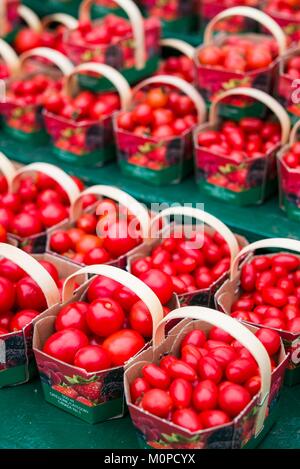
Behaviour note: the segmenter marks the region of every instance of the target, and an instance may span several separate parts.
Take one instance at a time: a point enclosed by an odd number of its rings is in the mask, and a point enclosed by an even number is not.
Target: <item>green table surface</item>
[[[20,386],[0,390],[0,429],[1,435],[0,448],[21,449],[31,448],[40,449],[50,448],[57,449],[79,448],[102,449],[138,449],[138,444],[134,428],[128,415],[124,418],[94,425],[90,425],[44,401],[41,387],[39,381],[35,380],[34,382]],[[300,386],[292,388],[284,388],[280,405],[280,417],[269,433],[261,443],[258,448],[300,448]]]
[[[172,185],[161,187],[155,187],[149,186],[137,180],[123,176],[116,164],[112,163],[101,168],[82,168],[69,164],[60,163],[52,152],[50,145],[34,146],[27,142],[17,142],[0,132],[0,149],[9,157],[24,164],[36,161],[43,161],[57,164],[70,173],[78,175],[89,184],[106,184],[115,185],[129,193],[146,204],[167,202],[171,204],[175,202],[180,204],[187,203],[192,204],[203,203],[206,211],[218,217],[237,232],[246,236],[251,240],[267,237],[279,237],[300,238],[300,227],[298,223],[287,219],[283,211],[278,206],[278,195],[270,199],[260,206],[242,207],[231,205],[213,198],[201,192],[196,185],[192,176],[186,179],[178,185]]]

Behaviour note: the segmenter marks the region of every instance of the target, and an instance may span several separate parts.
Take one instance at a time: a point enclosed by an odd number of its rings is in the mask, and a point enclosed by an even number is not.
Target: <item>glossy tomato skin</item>
[[[111,356],[113,366],[121,366],[143,348],[145,344],[143,337],[137,332],[129,329],[123,329],[116,332],[104,340],[103,344],[104,348],[108,350]]]
[[[251,400],[251,396],[249,392],[245,388],[240,385],[231,383],[221,389],[219,392],[219,405],[221,409],[232,417],[237,416],[246,406]]]
[[[79,349],[76,353],[74,359],[74,365],[80,368],[82,368],[89,372],[95,372],[108,369],[111,365],[111,362],[109,354],[102,346],[96,345],[88,345]]]
[[[158,366],[154,364],[148,364],[143,367],[143,372],[142,370],[143,377],[151,387],[153,387],[166,390],[169,388],[170,384],[170,380],[166,371],[162,369]]]
[[[43,348],[43,352],[57,359],[70,364],[73,364],[75,355],[77,351],[83,347],[87,346],[89,342],[87,337],[82,331],[75,329],[66,329],[55,333],[47,339],[45,343]]]
[[[197,347],[203,347],[206,341],[206,336],[204,332],[200,330],[196,329],[193,330],[188,333],[187,333],[181,344],[182,348],[187,345],[193,345]]]
[[[169,389],[170,396],[173,402],[174,407],[178,409],[182,408],[186,408],[190,406],[192,397],[193,389],[192,384],[187,380],[180,378],[178,378],[173,380]]]
[[[4,313],[11,310],[13,307],[15,300],[15,289],[13,283],[5,278],[6,277],[0,277],[0,313]]]
[[[69,328],[75,328],[81,330],[86,333],[88,333],[88,329],[86,319],[86,315],[88,308],[88,304],[81,301],[76,301],[78,302],[71,303],[61,309],[58,314],[55,321],[55,327],[57,331]]]
[[[182,360],[177,360],[172,363],[170,363],[170,364],[167,371],[169,376],[172,378],[181,378],[191,382],[195,381],[197,377],[197,375],[194,369]]]
[[[162,418],[166,418],[169,414],[172,408],[172,402],[171,398],[167,392],[163,390],[159,389],[151,389],[145,392],[142,399],[141,404],[140,404],[143,409],[157,416]]]
[[[22,310],[15,314],[11,320],[10,325],[10,331],[12,332],[19,331],[21,330],[40,314],[38,311],[27,309],[29,310]]]
[[[203,428],[208,428],[220,426],[224,425],[230,422],[230,417],[224,411],[216,409],[212,410],[207,410],[200,413],[199,416],[201,422],[203,426]]]
[[[181,356],[182,360],[192,367],[192,368],[197,369],[198,363],[201,357],[203,356],[200,350],[196,346],[189,344],[184,346],[183,345],[181,352]]]
[[[99,298],[107,297],[109,298],[113,296],[116,291],[120,286],[120,284],[114,280],[103,276],[99,275],[90,282],[87,292],[87,298],[90,303]]]
[[[222,377],[222,370],[221,368],[215,359],[211,357],[206,356],[202,358],[201,358],[198,365],[198,373],[201,379],[208,379],[214,381],[215,383],[219,383],[221,381]]]
[[[198,415],[193,409],[189,408],[185,409],[180,409],[175,411],[172,416],[172,422],[177,425],[186,429],[192,432],[200,431],[203,427],[201,423],[200,419]]]
[[[269,355],[272,356],[276,353],[277,353],[280,347],[281,342],[280,341],[280,337],[278,333],[269,329],[262,328],[255,332],[256,337],[260,340],[266,349]]]
[[[214,381],[208,380],[204,380],[199,383],[195,386],[193,393],[193,404],[197,411],[201,411],[213,409],[217,406],[218,398],[218,388]]]
[[[35,281],[31,277],[27,276],[21,279],[16,285],[16,301],[19,307],[23,309],[33,309],[41,312],[46,309],[47,305],[46,306],[46,301],[44,295],[42,291]]]
[[[249,379],[255,374],[257,366],[254,360],[245,358],[238,358],[227,365],[226,370],[226,376],[228,380],[234,383],[242,384]]]
[[[149,310],[143,301],[140,300],[132,306],[129,315],[129,321],[131,328],[135,330],[140,333],[144,337],[152,337],[152,318]]]
[[[134,380],[133,381],[130,386],[130,393],[133,404],[134,403],[147,391],[151,389],[150,385],[149,385],[145,379],[139,377]]]
[[[173,286],[171,278],[166,274],[156,269],[151,269],[143,273],[139,278],[148,285],[154,292],[160,300],[163,305],[169,302],[172,296],[173,292]]]
[[[123,310],[117,302],[109,298],[100,298],[93,301],[88,307],[86,314],[86,319],[89,329],[95,334],[100,336],[107,337],[112,334],[116,332],[122,328],[125,320],[125,315]]]

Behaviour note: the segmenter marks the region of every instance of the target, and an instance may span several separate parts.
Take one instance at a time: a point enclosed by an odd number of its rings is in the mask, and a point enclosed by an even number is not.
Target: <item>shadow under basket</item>
[[[123,160],[119,161],[119,166],[123,174],[130,177],[135,178],[152,185],[158,186],[162,186],[166,184],[174,184],[179,182],[183,178],[187,176],[191,173],[193,166],[192,160],[182,162],[184,163],[175,164],[168,168],[160,170],[154,170],[131,164]]]
[[[77,166],[83,167],[92,166],[101,167],[106,163],[115,159],[115,146],[112,144],[104,146],[106,147],[101,150],[96,150],[87,154],[80,156],[59,148],[53,145],[52,146],[52,151],[55,156],[60,160],[64,162],[73,164]]]

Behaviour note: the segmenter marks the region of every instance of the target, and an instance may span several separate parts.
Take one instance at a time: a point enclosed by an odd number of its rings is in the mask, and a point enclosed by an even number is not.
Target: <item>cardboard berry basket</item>
[[[6,80],[17,73],[19,68],[19,60],[17,55],[12,47],[6,42],[0,38],[0,80]],[[0,100],[3,98],[0,96]]]
[[[34,352],[40,375],[45,398],[50,403],[76,416],[89,423],[95,423],[109,419],[123,416],[125,410],[123,380],[124,366],[118,366],[97,372],[88,372],[81,368],[63,362],[43,352],[43,347],[46,341],[54,331],[54,324],[56,317],[62,306],[77,300],[84,300],[87,289],[91,279],[81,287],[73,294],[75,277],[78,275],[87,274],[101,275],[118,282],[132,291],[145,303],[151,314],[155,328],[163,317],[163,309],[157,297],[148,286],[127,272],[111,266],[95,265],[83,268],[66,279],[63,289],[63,303],[49,310],[42,315],[35,325],[33,344]],[[87,392],[92,382],[93,388],[93,397]]]
[[[289,167],[285,160],[285,156],[295,143],[299,141],[298,133],[300,128],[300,119],[297,124],[293,127],[288,144],[281,149],[277,156],[279,186],[280,206],[286,213],[287,217],[298,222],[300,219],[300,167]]]
[[[148,211],[143,205],[130,195],[116,187],[101,185],[92,186],[81,192],[73,202],[70,209],[70,220],[60,225],[59,230],[67,231],[71,228],[75,228],[77,220],[85,213],[96,214],[99,218],[99,223],[102,215],[105,220],[105,213],[99,213],[98,206],[100,200],[107,199],[117,202],[118,206],[123,208],[135,217],[140,225],[141,243],[148,239],[150,228],[150,216]],[[65,253],[59,254],[52,249],[51,244],[51,236],[49,236],[47,242],[46,251],[65,259],[67,257],[72,261],[82,266],[85,265],[83,255],[81,260],[74,258],[74,249]],[[125,269],[127,264],[128,256],[135,252],[136,247],[118,257],[112,259],[106,263],[120,268]],[[83,210],[82,203],[83,196],[91,195],[99,197],[99,200],[94,204]],[[101,237],[101,233],[99,233],[97,225],[94,235]],[[112,218],[113,223],[117,217],[117,212]],[[139,246],[139,240],[137,240],[136,246]],[[55,233],[55,229],[51,234]],[[73,256],[69,254],[73,252]],[[101,232],[101,225],[99,229]]]
[[[234,7],[223,11],[217,15],[210,21],[205,30],[203,44],[196,51],[195,56],[195,60],[197,68],[197,82],[199,90],[208,103],[213,103],[224,91],[241,86],[256,88],[266,92],[272,95],[278,73],[279,60],[277,56],[267,67],[241,72],[218,66],[204,65],[200,63],[199,54],[208,46],[223,46],[232,36],[221,34],[214,38],[214,28],[220,21],[237,16],[257,21],[260,24],[265,26],[272,35],[277,44],[279,57],[286,51],[286,36],[276,22],[262,12],[254,8],[246,7]],[[227,117],[238,119],[244,115],[261,115],[264,109],[261,103],[254,102],[245,97],[239,102],[233,101],[232,98],[222,105],[222,114]],[[243,33],[240,39],[247,39],[253,41],[253,43],[258,44],[264,41],[271,41],[270,36],[253,33]]]
[[[267,254],[271,258],[276,254],[285,253],[290,250],[300,258],[300,242],[295,240],[280,238],[274,238],[257,241],[251,244],[242,249],[236,258],[232,266],[230,278],[220,287],[215,296],[215,304],[218,309],[229,315],[233,304],[241,296],[241,283],[240,285],[241,272],[238,268],[240,260],[247,254],[245,263],[249,263],[252,259],[260,257],[257,255],[253,256],[257,250],[271,251],[273,253]],[[292,386],[300,382],[300,331],[297,333],[293,333],[286,330],[279,329],[264,325],[253,323],[249,321],[242,321],[244,324],[276,330],[280,335],[284,344],[285,350],[289,357],[285,379],[285,384]]]
[[[272,373],[270,359],[263,345],[253,333],[257,330],[252,326],[246,326],[212,309],[194,306],[187,306],[173,311],[158,324],[153,336],[153,346],[141,353],[127,365],[124,377],[125,395],[131,418],[139,437],[142,448],[163,449],[236,449],[256,446],[259,439],[263,438],[270,428],[269,421],[273,419],[273,415],[280,392],[287,358],[282,343],[278,355],[278,364]],[[204,429],[196,432],[192,432],[169,421],[151,414],[133,403],[130,394],[130,385],[134,379],[140,376],[143,366],[149,363],[158,363],[161,358],[169,354],[179,356],[181,342],[188,332],[199,329],[205,333],[209,332],[212,326],[221,328],[242,344],[251,354],[255,359],[259,368],[261,379],[261,389],[241,412],[230,422],[224,425]],[[184,327],[182,321],[170,331],[166,339],[164,335],[164,323],[170,319],[186,319]]]
[[[53,179],[56,183],[60,185],[65,192],[71,205],[78,196],[80,192],[76,184],[69,175],[59,168],[51,164],[45,163],[32,163],[17,170],[13,176],[9,186],[11,192],[16,192],[20,185],[22,178],[28,176],[38,179],[38,174],[41,173]],[[60,225],[55,225],[40,233],[24,238],[9,232],[10,237],[14,240],[17,246],[30,253],[44,253],[46,248],[47,235],[54,230]]]
[[[30,103],[21,97],[16,97],[13,91],[15,82],[33,78],[39,75],[49,81],[47,91],[51,85],[56,90],[58,80],[64,75],[72,72],[73,66],[66,56],[59,52],[52,49],[41,47],[24,53],[20,58],[20,62],[19,73],[8,82],[6,88],[6,96],[3,103],[0,103],[0,111],[3,117],[3,123],[5,132],[14,138],[21,140],[36,142],[43,141],[47,138],[42,117],[42,104],[45,88],[43,88],[37,98],[33,96],[26,96],[32,98]]]
[[[114,130],[117,149],[118,159],[119,166],[123,174],[153,185],[158,186],[169,184],[177,184],[192,171],[192,133],[193,127],[186,130],[180,135],[176,135],[163,139],[156,139],[150,136],[136,135],[135,133],[119,128],[117,122],[119,113],[114,114]],[[197,119],[199,124],[203,123],[206,118],[206,107],[203,99],[193,86],[180,78],[173,76],[163,75],[159,75],[145,80],[135,87],[133,91],[133,99],[131,105],[132,110],[135,105],[135,98],[142,90],[154,86],[162,86],[166,89],[172,88],[184,95],[189,97],[194,103],[197,113]]]
[[[0,336],[1,351],[0,368],[0,387],[17,384],[21,384],[28,381],[34,372],[34,368],[32,348],[32,342],[33,326],[31,322],[20,331],[8,333]],[[50,275],[39,262],[28,254],[13,246],[5,243],[0,243],[0,256],[13,262],[16,264],[39,285],[45,297],[47,305],[50,308],[60,301],[59,292],[56,283]]]
[[[125,23],[125,19],[119,19],[122,23],[123,30],[128,28],[128,32],[113,38],[108,34],[106,22],[110,21],[115,23],[119,18],[115,15],[110,15],[108,20],[105,18],[94,21],[91,20],[91,9],[96,0],[84,0],[81,5],[79,16],[80,24],[87,25],[88,30],[88,34],[98,34],[96,28],[100,26],[106,31],[106,38],[103,38],[100,44],[101,39],[94,39],[93,42],[89,42],[81,36],[82,29],[77,28],[66,33],[65,37],[64,46],[68,56],[76,65],[86,62],[94,62],[107,64],[116,69],[126,78],[129,83],[135,83],[155,72],[158,65],[159,57],[160,23],[156,18],[144,19],[138,8],[132,0],[116,0],[115,3],[121,7],[126,13],[129,20]],[[101,78],[95,77],[90,74],[85,74],[81,76],[81,84],[86,87],[95,91],[99,89],[111,89],[111,83]]]
[[[115,158],[115,150],[112,118],[112,114],[104,115],[98,119],[94,118],[89,118],[78,120],[74,118],[69,119],[44,109],[43,116],[47,133],[51,136],[52,141],[53,151],[60,160],[73,163],[78,166],[101,166],[107,162]],[[126,110],[131,97],[131,92],[130,87],[125,79],[118,71],[107,65],[90,62],[77,66],[65,79],[63,89],[63,94],[69,98],[74,98],[79,91],[78,80],[79,75],[84,72],[92,72],[105,77],[112,83],[113,83],[119,94],[121,103],[121,109]],[[95,99],[101,97],[95,95]]]
[[[166,221],[161,231],[157,237],[150,238],[144,243],[135,249],[128,259],[128,270],[132,273],[132,265],[134,261],[151,255],[152,251],[161,244],[163,240],[173,235],[183,238],[185,233],[187,234],[192,232],[198,228],[192,225],[193,221],[201,225],[199,233],[203,230],[209,235],[213,235],[216,232],[223,237],[229,247],[231,263],[241,248],[247,244],[246,238],[233,234],[229,228],[218,219],[212,215],[202,210],[191,207],[178,206],[162,210],[152,221],[153,233],[158,222],[165,219]],[[214,304],[214,294],[229,275],[229,269],[217,277],[208,288],[196,289],[194,291],[181,293],[175,290],[179,301],[182,306],[188,305],[211,306]],[[171,217],[174,217],[174,222],[170,223]],[[153,268],[159,268],[159,266],[153,266]],[[199,249],[203,248],[200,245]]]
[[[8,40],[12,39],[13,36],[20,23],[20,18],[19,14],[18,9],[20,5],[20,0],[2,0],[0,6],[0,37],[4,38]]]
[[[48,40],[50,41],[51,47],[63,53],[65,53],[63,46],[63,37],[67,30],[73,29],[78,25],[78,20],[69,14],[63,13],[56,13],[45,16],[41,20],[41,24],[42,32],[45,33],[47,32],[51,34],[52,37],[48,36]]]
[[[262,8],[266,13],[278,23],[285,33],[290,39],[292,43],[297,44],[300,40],[300,7],[298,2],[294,2],[293,6],[286,1],[281,2],[270,0],[266,0]]]
[[[276,155],[281,146],[286,144],[289,137],[290,127],[290,120],[284,108],[273,98],[260,90],[252,88],[237,88],[220,94],[211,106],[209,114],[209,122],[197,128],[194,133],[196,182],[201,190],[218,199],[242,206],[259,204],[276,192],[277,186]],[[238,95],[250,97],[262,103],[271,110],[281,126],[281,143],[275,144],[267,153],[260,157],[251,158],[246,155],[244,161],[238,162],[228,156],[198,145],[198,135],[202,132],[209,130],[219,130],[222,120],[218,118],[220,102],[225,98]]]
[[[217,15],[223,11],[231,7],[236,6],[244,6],[257,7],[259,3],[258,0],[220,0],[219,2],[215,2],[211,0],[200,0],[200,7],[201,29],[204,30],[209,22]],[[220,21],[216,28],[216,32],[237,33],[242,33],[245,31],[254,31],[256,26],[254,21],[252,19],[241,16],[235,16],[232,18],[227,18],[222,21]]]
[[[162,39],[160,43],[162,50],[162,58],[157,74],[160,75],[164,74],[177,76],[184,79],[191,84],[195,85],[196,73],[196,68],[194,63],[194,59],[195,49],[192,45],[180,39],[172,38]],[[190,69],[186,69],[188,64],[190,64]],[[174,62],[175,57],[178,61]],[[170,60],[173,62],[170,64]],[[184,62],[182,63],[183,58]]]
[[[285,107],[289,114],[292,123],[295,124],[300,117],[300,109],[298,91],[297,78],[294,76],[289,74],[289,64],[294,60],[300,59],[300,47],[295,47],[290,49],[289,49],[287,53],[283,56],[280,62],[278,84],[278,98],[281,104]]]

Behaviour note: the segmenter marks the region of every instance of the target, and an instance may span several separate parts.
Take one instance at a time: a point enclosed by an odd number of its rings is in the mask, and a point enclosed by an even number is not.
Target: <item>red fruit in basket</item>
[[[62,230],[58,231],[51,235],[50,242],[50,249],[60,254],[62,254],[70,250],[71,249],[73,244],[71,239],[68,233]]]
[[[0,207],[0,225],[1,225],[7,230],[9,230],[12,225],[14,219],[14,215],[12,211],[4,207]]]
[[[0,175],[0,194],[6,194],[8,190],[8,183],[6,178],[4,177],[6,176]]]
[[[152,337],[152,318],[148,308],[147,307],[144,302],[140,300],[135,303],[132,307],[129,314],[129,321],[131,328],[135,330],[140,333],[144,337]]]
[[[75,356],[78,350],[88,345],[88,338],[82,331],[75,329],[67,329],[59,331],[51,335],[46,341],[43,347],[43,352],[53,357],[66,363],[73,364]]]
[[[182,360],[176,360],[168,366],[168,370],[167,371],[169,376],[174,379],[175,378],[181,378],[191,382],[195,381],[197,377],[197,375],[193,367],[192,367],[186,363]]]
[[[97,220],[96,216],[92,214],[82,214],[78,219],[76,223],[76,227],[88,234],[92,234],[96,232]]]
[[[198,363],[200,359],[203,355],[199,348],[193,345],[186,345],[182,347],[181,352],[181,359],[193,368],[197,370]]]
[[[18,33],[15,38],[14,43],[14,47],[18,54],[22,54],[24,52],[41,46],[42,45],[41,40],[41,34],[38,32],[30,28],[22,28]]]
[[[43,231],[43,226],[39,218],[29,213],[23,212],[18,213],[20,214],[15,215],[11,223],[11,231],[15,234],[21,237],[29,237],[33,235],[37,234]]]
[[[74,359],[74,365],[77,367],[82,368],[89,372],[95,372],[108,369],[111,365],[111,362],[109,354],[102,346],[96,345],[88,345],[79,349],[76,353]]]
[[[109,254],[103,247],[99,247],[93,249],[85,254],[83,260],[84,264],[88,265],[103,264],[108,263],[111,259]]]
[[[196,412],[192,409],[188,408],[186,409],[180,409],[175,411],[172,416],[172,422],[177,425],[186,429],[192,432],[200,431],[203,427],[201,423],[200,419]]]
[[[51,92],[45,98],[44,97],[43,104],[46,110],[52,113],[59,114],[59,113],[63,106],[63,100],[61,96],[55,91],[56,92]]]
[[[44,260],[40,260],[39,262],[42,266],[51,276],[57,285],[59,282],[59,273],[55,265],[51,262],[49,262]]]
[[[21,202],[20,198],[18,194],[10,193],[9,192],[1,196],[0,201],[1,206],[5,207],[5,208],[14,212],[17,212],[21,207]]]
[[[170,379],[168,375],[165,370],[164,370],[155,364],[150,363],[152,364],[148,364],[143,367],[142,372],[143,377],[150,386],[156,388],[167,390],[169,388],[170,384]]]
[[[136,331],[128,329],[124,329],[118,331],[107,338],[106,338],[102,345],[107,349],[111,356],[112,361],[112,365],[117,366],[121,366],[143,348],[145,344],[143,337]]]
[[[111,255],[115,257],[119,257],[123,255],[131,250],[139,243],[140,239],[137,233],[132,234],[129,226],[125,220],[120,220],[116,222],[109,225],[103,244],[103,247],[109,251]]]
[[[60,310],[56,318],[55,323],[55,327],[57,331],[69,328],[73,328],[81,330],[86,333],[88,333],[88,328],[86,320],[86,315],[88,308],[88,304],[84,302],[80,301],[76,301],[67,305]]]
[[[280,266],[284,268],[290,272],[295,270],[299,267],[300,263],[300,262],[297,256],[290,254],[284,253],[286,254],[278,254],[272,257],[272,264],[275,266]]]
[[[210,330],[209,335],[209,339],[212,340],[222,341],[226,343],[231,343],[233,339],[231,335],[222,329],[216,326],[213,326]]]
[[[122,112],[117,118],[117,123],[118,127],[125,130],[130,131],[132,130],[134,125],[133,121],[132,114],[131,112]]]
[[[0,313],[4,313],[11,310],[14,304],[15,300],[15,289],[13,283],[7,279],[3,277],[0,277]]]
[[[263,45],[259,46],[258,44],[256,47],[252,47],[251,49],[248,49],[247,56],[247,64],[249,69],[256,69],[268,67],[272,62],[272,56],[269,50]]]
[[[177,409],[186,408],[190,406],[192,397],[193,389],[192,384],[188,381],[180,378],[173,380],[173,381],[169,389],[169,393],[172,400],[173,404]]]
[[[203,347],[206,341],[206,337],[205,334],[202,330],[196,329],[195,329],[186,334],[185,338],[183,340],[181,345],[182,349],[187,345],[193,345],[197,347]]]
[[[0,313],[0,328],[5,328],[3,329],[9,330],[9,327],[10,323],[14,316],[14,313],[7,311],[8,312],[4,312]]]
[[[215,46],[205,46],[200,49],[198,56],[198,58],[201,64],[206,65],[215,66],[220,64],[223,57],[222,58],[222,54],[220,51],[219,47]]]
[[[218,398],[218,388],[214,381],[208,380],[204,380],[197,384],[193,391],[193,405],[197,411],[201,411],[213,409],[217,406]]]
[[[243,358],[238,358],[227,365],[226,370],[226,376],[228,380],[234,383],[241,384],[245,382],[255,374],[257,367],[254,360]]]
[[[244,385],[252,397],[257,394],[258,394],[261,388],[261,380],[260,376],[252,376],[252,377],[248,379]]]
[[[255,332],[256,337],[260,340],[266,349],[269,355],[272,356],[276,353],[277,353],[280,347],[280,337],[278,333],[269,329],[262,328]]]
[[[241,285],[243,290],[249,292],[253,291],[255,289],[256,277],[256,273],[255,268],[253,264],[246,264],[242,267],[241,272]]]
[[[158,297],[163,305],[169,302],[172,296],[173,292],[173,286],[171,278],[166,274],[156,269],[151,269],[145,272],[140,275],[140,279],[150,287]]]
[[[86,313],[86,319],[88,326],[93,333],[100,336],[107,337],[121,329],[124,323],[125,317],[124,311],[117,302],[109,298],[100,298],[102,299],[97,299],[90,304]]]
[[[167,392],[163,390],[159,389],[150,389],[144,393],[140,406],[146,411],[150,413],[159,417],[164,418],[168,417],[173,405],[171,398]]]
[[[150,387],[146,380],[142,378],[138,377],[131,383],[130,388],[130,393],[132,402],[134,403],[138,400],[137,399],[143,396],[146,391],[150,390]]]
[[[6,243],[7,241],[7,231],[0,223],[0,242],[2,243]]]
[[[153,138],[157,139],[158,140],[162,140],[167,139],[174,135],[174,131],[171,125],[161,125],[161,126],[154,129],[152,133]]]
[[[195,272],[195,278],[196,284],[199,289],[205,289],[210,287],[214,281],[214,280],[212,275],[207,268],[205,268],[199,267]]]
[[[245,388],[240,385],[232,383],[226,386],[219,390],[219,405],[222,410],[232,417],[237,416],[247,405],[251,401],[251,396],[249,392]]]
[[[0,259],[0,276],[4,277],[12,282],[16,282],[22,278],[25,274],[23,270],[16,264],[8,259],[4,258]]]
[[[201,379],[208,379],[213,381],[216,383],[220,382],[222,378],[222,370],[220,366],[215,359],[211,357],[205,356],[206,357],[202,357],[199,361],[198,368],[198,373]]]
[[[60,203],[50,203],[50,204],[43,206],[40,211],[41,217],[41,219],[46,228],[52,227],[53,226],[61,222],[67,218],[68,216],[68,212],[66,208]]]
[[[120,285],[119,283],[112,279],[99,275],[91,281],[87,291],[87,297],[89,302],[91,303],[95,300],[99,298],[109,297],[113,296],[115,292],[119,289]]]
[[[46,309],[46,301],[44,295],[42,291],[35,281],[29,276],[24,276],[16,285],[16,302],[20,309],[33,309],[41,312]]]
[[[51,189],[46,189],[38,195],[37,200],[37,204],[41,207],[43,207],[44,205],[53,204],[51,203],[58,204],[56,203],[60,204],[61,203],[61,199],[59,195],[55,190]]]
[[[300,317],[295,317],[287,322],[287,330],[290,332],[295,333],[299,333],[300,331]]]
[[[267,287],[262,290],[262,295],[264,302],[272,306],[279,307],[283,307],[286,303],[287,305],[287,296],[283,289],[275,287]]]
[[[134,304],[138,302],[139,298],[133,291],[128,288],[123,286],[119,286],[119,288],[114,291],[113,295],[113,299],[119,303],[122,308],[126,311],[126,313],[130,311]]]
[[[214,359],[222,369],[226,368],[226,367],[231,361],[236,359],[237,355],[233,347],[227,346],[224,343],[224,346],[220,346],[210,350],[208,356]]]
[[[133,120],[136,124],[146,126],[152,122],[153,116],[151,107],[147,104],[140,104],[136,106],[132,112],[132,118]]]
[[[151,269],[151,259],[150,257],[148,258],[144,258],[138,259],[132,262],[131,266],[131,270],[132,274],[138,277],[139,277],[145,272],[146,272]]]
[[[203,426],[203,428],[209,428],[213,427],[222,426],[230,422],[230,419],[228,415],[224,412],[220,410],[214,409],[216,410],[207,410],[200,413],[199,416],[201,422]]]
[[[147,104],[152,108],[163,108],[167,105],[168,101],[168,96],[162,89],[162,88],[157,87],[159,88],[153,88],[148,91],[146,101],[147,99]]]
[[[77,228],[71,228],[67,230],[67,233],[72,243],[72,248],[74,248],[75,250],[76,245],[82,238],[85,234],[83,231]]]
[[[40,314],[39,312],[31,309],[26,309],[28,310],[22,310],[16,313],[13,317],[10,323],[10,330],[11,332],[20,331],[36,317]]]
[[[76,244],[76,251],[84,255],[91,251],[93,249],[99,248],[103,245],[103,240],[97,236],[95,235],[88,234],[84,234],[81,238]]]

